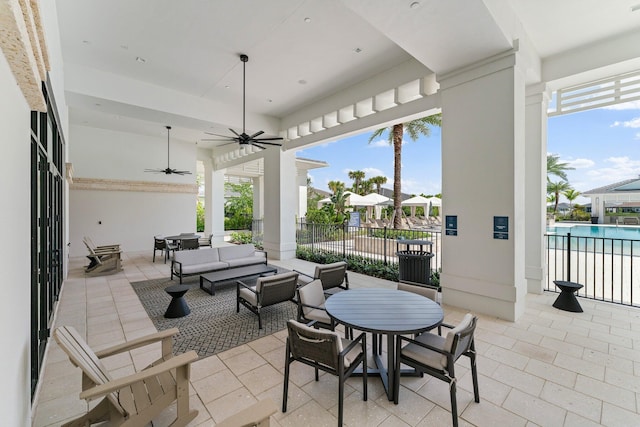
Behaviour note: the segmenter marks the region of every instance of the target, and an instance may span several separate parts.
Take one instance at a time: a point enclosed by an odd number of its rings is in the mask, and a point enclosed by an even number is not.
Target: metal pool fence
[[[578,296],[627,305],[640,306],[640,241],[627,239],[572,236],[569,232],[567,235],[545,234],[547,271],[546,290],[557,291],[553,280],[565,280],[575,282],[585,286],[578,292]]]
[[[396,253],[400,250],[423,250],[435,254],[431,260],[431,271],[437,271],[440,267],[441,230],[413,229],[402,229],[347,226],[347,224],[317,224],[298,221],[296,229],[296,240],[298,246],[302,246],[313,252],[331,252],[346,258],[348,256],[359,256],[389,264],[398,264],[398,257]],[[402,240],[421,240],[430,242],[430,245],[425,243],[421,248],[418,244],[405,245]]]

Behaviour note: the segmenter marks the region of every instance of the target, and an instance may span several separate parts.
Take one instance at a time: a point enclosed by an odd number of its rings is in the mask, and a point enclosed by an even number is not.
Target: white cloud
[[[387,147],[391,147],[391,146],[386,139],[380,139],[378,140],[372,141],[369,145],[370,147],[375,148]]]
[[[368,179],[377,176],[384,176],[386,177],[385,173],[381,170],[376,168],[372,168],[370,167],[368,168],[363,168],[362,171],[365,172],[365,179]],[[386,178],[389,180],[389,177]]]
[[[635,138],[633,139],[640,140],[640,132],[639,132],[635,134]]]
[[[595,162],[589,159],[577,158],[579,159],[571,160],[567,161],[570,167],[577,169],[589,168],[595,165]]]
[[[640,109],[640,100],[635,100],[637,101],[632,101],[614,105],[603,107],[603,109],[614,110],[625,110],[636,109]]]
[[[640,128],[640,117],[638,117],[631,120],[622,122],[618,121],[616,121],[610,126],[612,127],[616,127],[620,126],[630,128]]]
[[[442,184],[430,181],[418,180],[409,178],[401,180],[401,189],[403,193],[408,194],[415,194],[417,195],[422,193],[427,194],[438,194],[441,190],[441,185]],[[386,183],[385,187],[393,188],[393,181]]]
[[[611,164],[611,167],[600,168],[589,171],[587,174],[591,179],[594,184],[592,188],[610,184],[627,179],[637,177],[640,173],[640,160],[633,160],[625,156],[623,157],[611,157],[605,160],[606,163]]]

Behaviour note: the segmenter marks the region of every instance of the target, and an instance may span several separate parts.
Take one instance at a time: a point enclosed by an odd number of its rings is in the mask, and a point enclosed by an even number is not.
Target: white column
[[[252,178],[253,192],[253,219],[259,220],[264,218],[264,178],[261,176]]]
[[[544,234],[546,230],[546,180],[547,128],[548,117],[547,112],[549,96],[545,85],[539,84],[526,88],[525,127],[526,135],[525,154],[526,158],[525,167],[525,255],[525,276],[528,292],[541,294],[543,290],[546,273]]]
[[[295,221],[297,194],[297,188],[295,158],[295,150],[282,151],[275,148],[264,149],[264,248],[267,252],[270,259],[289,259],[295,257],[296,244],[295,237]]]
[[[306,216],[307,208],[307,173],[306,169],[298,170],[297,178],[298,192],[298,199],[297,203],[298,207],[297,212],[297,221]]]
[[[443,204],[443,215],[457,215],[457,236],[444,235],[442,245],[442,266],[441,281],[444,303],[514,321],[524,313],[527,288],[525,278],[525,125],[525,92],[524,77],[516,64],[517,53],[509,52],[484,61],[476,66],[454,71],[438,77],[442,104],[442,170],[443,194],[446,200]],[[508,217],[508,240],[494,239],[494,216]]]
[[[214,170],[211,158],[203,160],[205,171],[204,175],[205,181],[205,235],[212,234],[212,242],[220,242],[224,241],[224,169],[220,170]]]

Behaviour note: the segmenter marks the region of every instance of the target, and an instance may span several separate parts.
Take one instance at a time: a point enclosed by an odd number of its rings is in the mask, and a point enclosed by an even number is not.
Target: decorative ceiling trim
[[[46,112],[46,103],[42,91],[41,84],[46,78],[46,73],[49,69],[49,62],[39,9],[37,0],[0,0],[0,46],[19,86],[31,110]]]
[[[356,122],[363,119],[369,120],[376,115],[380,117],[387,116],[393,112],[407,109],[411,105],[415,105],[417,101],[429,99],[438,92],[439,86],[435,74],[429,74],[402,84],[395,87],[345,106],[337,110],[328,111],[320,116],[300,123],[287,129],[279,134],[285,138],[283,150],[295,149],[299,147],[299,141],[303,138],[319,138],[324,134],[330,134],[341,128],[352,126]],[[216,169],[228,168],[238,164],[242,158],[255,152],[244,147],[217,154],[214,150],[213,161]]]
[[[168,193],[172,193],[197,194],[198,189],[196,184],[180,184],[159,182],[123,180],[90,178],[82,178],[74,177],[72,182],[69,187],[72,190],[112,191],[145,192]]]

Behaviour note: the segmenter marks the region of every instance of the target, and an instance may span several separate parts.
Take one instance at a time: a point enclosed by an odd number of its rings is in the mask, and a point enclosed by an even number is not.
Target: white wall
[[[70,256],[81,256],[87,254],[81,238],[88,235],[97,244],[120,243],[124,251],[153,250],[153,235],[196,231],[196,194],[147,192],[83,190],[73,189],[69,192]],[[166,129],[160,128],[158,138],[83,126],[72,125],[70,131],[70,143],[69,159],[74,165],[74,178],[89,178],[195,184],[196,154],[195,144],[182,143],[171,138],[171,168],[192,171],[192,175],[172,175],[145,173],[145,169],[166,168]]]
[[[0,169],[0,199],[2,203],[1,214],[5,244],[0,245],[0,258],[3,262],[2,282],[4,287],[11,290],[6,294],[0,314],[0,334],[5,351],[1,353],[0,374],[5,392],[0,400],[0,412],[3,426],[23,426],[30,425],[30,291],[30,110],[11,72],[4,56],[0,53],[0,91],[2,99],[0,103],[0,128],[2,132],[3,165]]]

